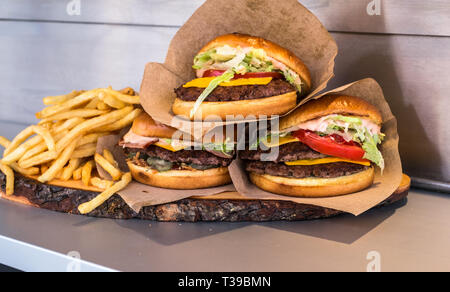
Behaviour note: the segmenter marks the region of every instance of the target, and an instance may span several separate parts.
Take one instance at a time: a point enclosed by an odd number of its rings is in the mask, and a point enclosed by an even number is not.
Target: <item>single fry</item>
[[[102,89],[102,91],[111,95],[125,103],[130,104],[140,104],[140,97],[138,96],[133,96],[121,93],[117,91],[115,91],[111,89]]]
[[[34,167],[26,169],[22,168],[16,163],[11,163],[13,164],[9,165],[13,170],[26,176],[32,176],[37,175],[40,173],[40,169],[36,167]]]
[[[135,119],[142,113],[142,109],[136,109],[123,118],[115,122],[105,126],[103,126],[97,129],[96,130],[104,132],[113,132],[124,128],[132,124]]]
[[[131,96],[134,96],[136,93],[133,88],[129,87],[119,90],[120,93]]]
[[[65,120],[78,117],[79,118],[88,118],[101,115],[107,113],[107,111],[103,111],[95,109],[77,109],[69,111],[60,113],[42,120],[41,119],[40,125],[46,123],[54,121]]]
[[[45,183],[54,179],[58,172],[63,169],[64,166],[66,165],[74,151],[77,143],[78,143],[78,139],[74,139],[62,152],[61,155],[56,159],[48,170],[42,175],[37,179],[41,182]]]
[[[47,163],[57,158],[58,154],[54,151],[47,151],[42,153],[24,161],[19,161],[19,166],[26,169],[35,166]]]
[[[16,136],[10,144],[5,150],[4,153],[4,157],[6,156],[15,150],[18,146],[24,142],[30,137],[34,134],[33,127],[34,126],[30,126],[25,129]]]
[[[65,95],[55,96],[50,96],[43,99],[43,103],[46,105],[57,105],[73,98],[83,93],[83,91],[73,91],[70,93]]]
[[[37,126],[32,126],[33,132],[42,137],[44,140],[48,148],[48,150],[53,151],[55,150],[55,142],[49,130],[43,127]]]
[[[5,148],[5,149],[9,147],[11,143],[11,141],[10,141],[4,137],[2,136],[0,136],[0,145]]]
[[[106,190],[114,185],[114,182],[112,181],[103,180],[97,177],[92,177],[90,182],[92,186],[94,186],[98,188]]]
[[[83,183],[87,186],[89,186],[90,181],[93,168],[95,167],[95,163],[92,159],[91,161],[89,161],[83,166],[81,174],[82,174],[82,179]]]
[[[99,99],[98,97],[97,97],[93,99],[84,107],[87,109],[97,109],[98,104],[100,100]]]
[[[108,149],[104,149],[103,154],[104,158],[116,168],[118,168],[118,164],[113,155]]]
[[[110,188],[109,188],[95,198],[91,201],[83,204],[78,207],[79,212],[82,214],[87,214],[91,212],[97,208],[101,205],[111,197],[118,192],[123,189],[131,182],[132,178],[131,173],[127,173],[122,176],[122,180],[116,183]]]
[[[76,149],[75,150],[72,155],[71,158],[74,159],[84,158],[93,156],[96,152],[97,145],[95,144],[97,143],[93,143],[91,144],[87,144],[80,147]]]
[[[59,154],[69,144],[75,139],[88,132],[94,129],[105,125],[109,123],[113,123],[118,120],[122,118],[131,112],[132,112],[133,108],[134,107],[130,106],[122,109],[118,110],[112,112],[98,117],[87,120],[73,128],[64,138],[57,142],[56,150]]]
[[[46,164],[42,164],[44,165],[41,165],[40,170],[40,174],[44,174],[48,169],[50,167]]]
[[[7,196],[9,196],[14,194],[14,187],[15,179],[13,170],[8,166],[0,162],[0,171],[6,175],[6,187],[5,192]]]
[[[61,177],[62,180],[67,181],[73,176],[73,172],[79,167],[81,161],[79,160],[81,159],[71,159],[69,162],[68,166],[65,167],[63,171],[63,173]]]
[[[100,110],[110,110],[111,108],[104,102],[100,100],[99,101],[97,104],[97,109]]]
[[[98,139],[101,137],[109,135],[111,133],[105,132],[101,132],[97,133],[93,133],[82,137],[77,146],[77,147],[93,143],[97,143]]]
[[[94,158],[96,163],[98,163],[104,170],[110,174],[114,181],[116,181],[120,179],[122,175],[121,171],[115,167],[107,160],[101,155],[97,153],[96,153]]]
[[[65,111],[71,110],[73,108],[89,101],[98,96],[98,90],[93,90],[85,92],[84,93],[74,98],[60,104],[48,107],[36,114],[36,118],[40,119],[44,119]]]
[[[115,97],[104,92],[100,92],[99,95],[99,99],[103,101],[104,103],[113,108],[120,109],[125,107],[126,105],[126,104],[118,99],[115,98]]]
[[[80,167],[74,171],[73,174],[73,179],[78,181],[79,180],[83,179],[82,178],[82,167]]]

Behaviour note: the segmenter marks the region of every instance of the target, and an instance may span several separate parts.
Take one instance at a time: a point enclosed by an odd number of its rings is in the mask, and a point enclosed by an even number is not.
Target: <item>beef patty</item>
[[[335,163],[304,166],[288,166],[283,163],[266,162],[258,161],[246,161],[246,171],[261,174],[293,178],[307,178],[311,177],[320,178],[333,178],[350,175],[366,170],[370,167],[356,164],[341,162]]]
[[[300,142],[293,142],[295,143],[290,143],[279,146],[279,154],[275,157],[270,157],[265,159],[275,162],[283,162],[299,160],[308,159],[317,159],[327,157],[326,155],[320,153],[313,150],[306,145]],[[268,154],[273,150],[263,150],[259,148],[258,150],[245,150],[239,152],[239,157],[244,160],[255,160],[260,161],[263,154]]]
[[[139,152],[140,154],[146,156],[140,156],[141,159],[156,158],[170,162],[179,164],[183,163],[188,164],[204,165],[221,167],[225,167],[231,164],[233,158],[225,158],[219,157],[207,151],[201,150],[182,150],[175,152],[170,151],[160,147],[153,145],[144,150],[142,149],[125,148],[125,153],[132,156]]]
[[[268,85],[248,85],[224,87],[219,86],[204,100],[207,102],[216,102],[248,100],[270,97],[284,94],[296,91],[296,90],[291,84],[284,80],[280,79],[273,79]],[[182,86],[174,90],[178,98],[184,101],[196,101],[197,99],[205,89],[194,87],[185,88]]]

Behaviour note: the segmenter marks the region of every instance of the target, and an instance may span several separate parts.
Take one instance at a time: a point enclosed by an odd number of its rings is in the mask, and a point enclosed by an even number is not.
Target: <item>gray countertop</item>
[[[67,254],[81,256],[79,268],[83,271],[117,270],[124,271],[362,271],[366,271],[367,266],[374,261],[366,258],[373,251],[379,256],[381,271],[450,271],[450,196],[418,190],[412,190],[407,201],[368,212],[358,217],[346,215],[330,219],[302,222],[234,223],[160,223],[148,221],[99,219],[58,213],[0,200],[0,263],[28,271],[55,270],[74,270],[73,260]],[[4,124],[0,125],[0,135],[10,136],[24,126]]]

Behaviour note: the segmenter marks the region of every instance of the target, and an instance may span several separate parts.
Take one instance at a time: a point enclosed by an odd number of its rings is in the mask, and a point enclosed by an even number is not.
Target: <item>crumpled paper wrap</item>
[[[310,70],[312,79],[312,89],[310,94],[302,100],[302,104],[310,99],[317,93],[326,88],[327,82],[333,77],[334,61],[337,54],[337,45],[329,33],[312,13],[295,0],[274,1],[270,0],[235,0],[231,1],[215,0],[207,0],[180,29],[171,41],[164,64],[154,63],[147,64],[140,90],[141,102],[146,112],[156,120],[166,125],[170,125],[190,134],[197,140],[213,128],[236,122],[203,122],[201,130],[193,132],[194,125],[200,123],[188,121],[174,115],[171,108],[176,96],[173,89],[196,77],[192,67],[194,58],[200,49],[210,41],[220,35],[237,32],[265,38],[290,50],[304,62]]]

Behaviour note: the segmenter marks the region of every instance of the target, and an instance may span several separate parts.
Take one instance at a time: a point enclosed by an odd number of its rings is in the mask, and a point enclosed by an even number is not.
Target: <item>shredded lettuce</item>
[[[288,71],[284,71],[282,72],[286,80],[290,83],[295,86],[299,93],[303,92],[302,91],[302,88],[300,83],[299,85],[296,81],[294,76]]]
[[[372,134],[368,129],[364,127],[361,119],[357,117],[353,117],[338,115],[329,118],[335,121],[341,121],[347,124],[345,128],[341,126],[331,124],[327,129],[327,134],[331,134],[337,131],[341,131],[347,134],[348,133],[352,136],[352,140],[362,145],[362,147],[365,152],[364,158],[369,160],[376,164],[383,170],[385,165],[383,157],[380,151],[378,150],[377,145],[381,143],[386,135],[382,134]]]
[[[208,86],[197,99],[190,113],[190,119],[194,118],[195,114],[198,110],[200,107],[202,103],[212,91],[222,83],[224,82],[228,82],[234,77],[235,73],[232,71],[227,71],[222,75],[215,78],[210,82]]]
[[[193,68],[197,70],[198,69],[200,69],[204,67],[204,65],[212,60],[212,55],[217,52],[216,51],[215,48],[204,53],[197,55],[194,59],[194,64]]]

